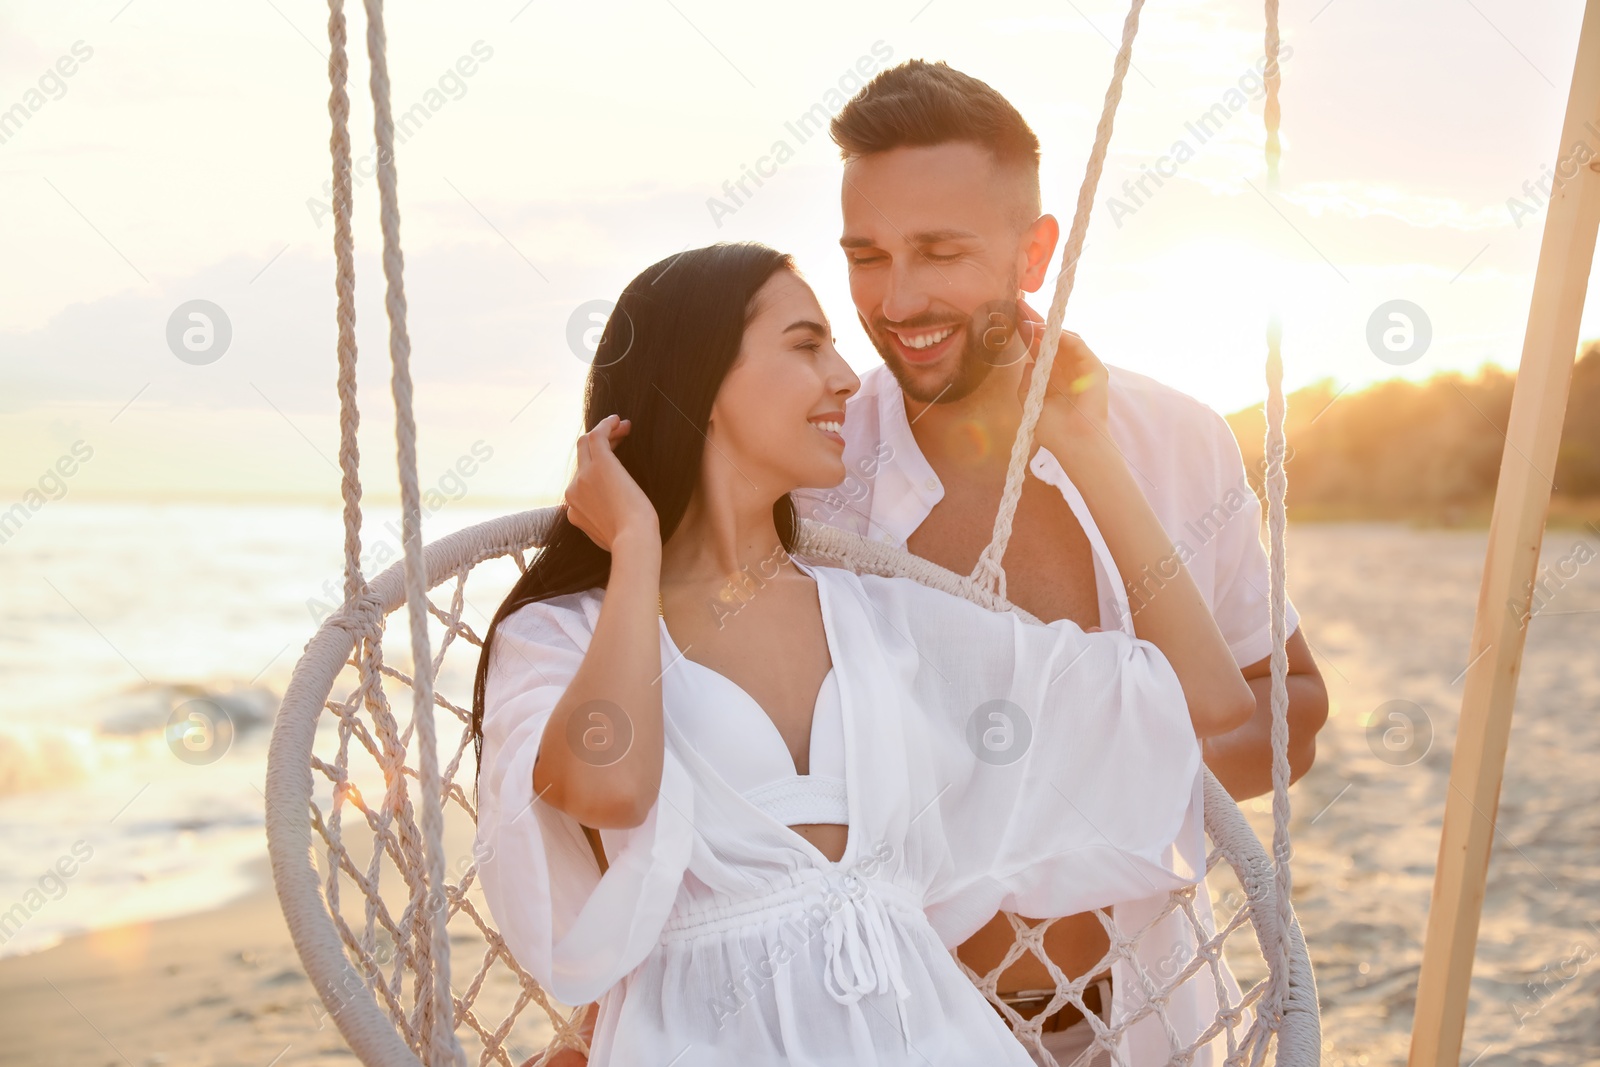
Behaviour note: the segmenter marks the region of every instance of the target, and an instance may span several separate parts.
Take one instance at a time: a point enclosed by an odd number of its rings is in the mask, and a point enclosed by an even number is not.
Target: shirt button
[[[924,482],[925,488],[930,490],[934,490],[938,488],[938,483],[936,479],[930,478]]]

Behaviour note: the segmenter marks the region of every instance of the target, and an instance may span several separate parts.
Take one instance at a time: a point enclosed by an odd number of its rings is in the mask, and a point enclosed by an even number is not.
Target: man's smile
[[[933,363],[960,344],[962,331],[960,323],[950,323],[942,326],[901,329],[885,328],[882,332],[892,340],[892,346],[896,354],[907,363],[925,365]]]

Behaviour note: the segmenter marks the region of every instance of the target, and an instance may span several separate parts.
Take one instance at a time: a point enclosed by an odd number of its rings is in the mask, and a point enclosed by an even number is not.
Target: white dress
[[[589,644],[604,591],[598,589],[531,604],[504,619],[496,632],[486,685],[478,838],[482,887],[511,953],[553,996],[570,1005],[601,1001],[591,1065],[1033,1065],[1031,1057],[959,968],[951,951],[1002,909],[1029,915],[1072,914],[1191,885],[1205,873],[1200,755],[1178,679],[1156,646],[1119,631],[1086,634],[1069,619],[1037,626],[916,583],[799,564],[816,580],[832,664],[813,724],[813,777],[828,779],[827,737],[838,732],[845,795],[797,777],[781,738],[761,707],[727,677],[682,657],[661,625],[665,751],[659,799],[638,828],[600,831],[610,866],[602,877],[577,820],[533,797],[532,770],[544,727]],[[842,800],[849,828],[842,858],[831,862],[788,824],[818,820]]]

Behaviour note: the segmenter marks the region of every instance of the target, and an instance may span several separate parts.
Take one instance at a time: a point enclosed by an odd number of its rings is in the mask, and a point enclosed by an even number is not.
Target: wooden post
[[[1458,727],[1419,982],[1409,1061],[1411,1067],[1458,1067],[1474,957],[1514,701],[1538,561],[1577,345],[1579,326],[1600,217],[1600,95],[1600,0],[1587,0],[1556,164],[1557,181],[1548,206],[1522,355],[1515,384],[1507,440],[1500,469]]]

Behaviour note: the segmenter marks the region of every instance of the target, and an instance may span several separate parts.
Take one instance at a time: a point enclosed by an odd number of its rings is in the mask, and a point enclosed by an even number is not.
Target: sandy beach
[[[55,948],[0,963],[0,1002],[4,1007],[6,1041],[0,1049],[0,1063],[151,1067],[188,1064],[294,1064],[355,1063],[307,982],[269,887],[213,912],[116,928],[69,940]]]
[[[1421,530],[1377,525],[1297,526],[1291,530],[1291,588],[1334,699],[1312,774],[1294,788],[1295,902],[1314,960],[1323,1004],[1324,1062],[1332,1067],[1404,1063],[1454,724],[1486,536],[1482,530]],[[1600,746],[1599,566],[1585,566],[1547,590],[1531,626],[1484,915],[1463,1063],[1492,1067],[1592,1063],[1600,1044]],[[355,1063],[304,977],[261,865],[256,873],[263,888],[218,910],[74,937],[46,951],[0,961],[0,1064],[261,1067]],[[1543,564],[1553,568],[1580,542],[1600,551],[1595,534],[1556,529],[1548,535]],[[540,1009],[531,1006],[514,1036],[519,1050],[536,1051],[547,1034]],[[1414,732],[1396,741],[1388,716],[1397,706],[1420,709]],[[1244,805],[1260,833],[1271,829],[1264,801]]]

